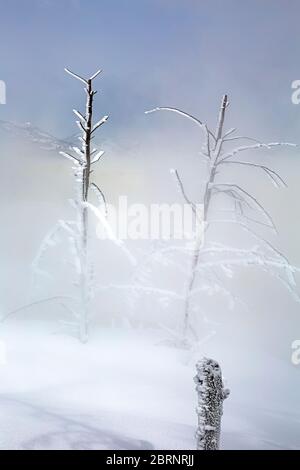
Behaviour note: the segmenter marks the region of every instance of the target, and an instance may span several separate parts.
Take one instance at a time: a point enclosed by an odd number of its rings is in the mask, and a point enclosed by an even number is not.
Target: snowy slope
[[[194,436],[196,424],[196,397],[193,380],[195,362],[200,353],[195,354],[163,345],[157,333],[151,332],[108,329],[93,333],[88,345],[81,345],[76,339],[60,333],[54,333],[44,324],[37,326],[21,321],[12,320],[2,325],[0,337],[6,347],[6,364],[0,366],[0,449],[193,449],[195,445]],[[254,357],[240,369],[227,347],[219,358],[232,393],[224,405],[223,430],[222,442],[225,449],[300,449],[300,415],[297,396],[300,383],[299,370],[294,376],[295,382],[287,401],[283,395],[287,375],[291,374],[288,364],[261,356]],[[277,371],[271,382],[264,364],[270,364],[269,370]],[[207,346],[203,353],[210,353],[213,346]]]

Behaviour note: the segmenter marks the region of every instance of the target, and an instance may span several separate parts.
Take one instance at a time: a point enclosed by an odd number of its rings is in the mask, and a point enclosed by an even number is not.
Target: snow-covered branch
[[[94,125],[91,132],[93,133],[101,126],[106,123],[109,117],[107,116],[105,116],[95,124]]]
[[[236,184],[224,183],[213,183],[210,187],[217,190],[218,192],[226,192],[226,190],[228,194],[227,188],[228,189],[234,194],[236,194],[236,192],[240,193],[253,203],[255,208],[257,209],[259,213],[261,213],[272,226],[276,231],[276,227],[272,217],[269,213],[257,199],[256,197],[255,197],[243,188],[240,186]],[[221,188],[224,188],[225,186],[225,191]],[[248,203],[247,199],[245,202]]]
[[[203,122],[198,119],[194,116],[179,109],[171,107],[158,107],[156,108],[155,108],[145,112],[145,114],[148,114],[153,113],[159,111],[168,111],[176,113],[184,117],[185,117],[193,122],[203,130],[204,130],[205,134],[209,133],[210,137],[212,137],[215,142],[217,140],[216,139],[214,135]]]
[[[225,165],[223,164],[233,164],[250,167],[256,168],[260,169],[265,172],[277,188],[280,187],[280,184],[285,187],[287,187],[287,185],[283,178],[275,171],[266,166],[262,164],[257,164],[250,162],[243,162],[239,161],[227,160],[228,161],[223,161],[219,164]]]
[[[224,154],[220,160],[219,160],[218,164],[223,162],[229,159],[242,152],[250,150],[263,149],[271,149],[274,147],[282,146],[297,147],[297,145],[292,143],[286,142],[279,142],[275,143],[269,143],[265,144],[263,143],[259,143],[252,145],[247,146],[243,146],[236,148],[229,152]]]
[[[100,204],[104,204],[105,210],[105,214],[107,218],[108,212],[108,211],[106,199],[103,192],[98,186],[96,183],[92,183],[91,186],[91,187],[95,193],[100,203]]]
[[[86,85],[88,84],[88,81],[77,74],[73,72],[67,68],[64,69],[66,73],[67,73],[78,80],[82,82]]]
[[[171,174],[174,178],[181,194],[186,202],[189,204],[193,211],[195,215],[197,215],[197,211],[196,206],[188,197],[185,191],[183,183],[181,179],[177,170],[175,169],[171,169],[170,172]]]

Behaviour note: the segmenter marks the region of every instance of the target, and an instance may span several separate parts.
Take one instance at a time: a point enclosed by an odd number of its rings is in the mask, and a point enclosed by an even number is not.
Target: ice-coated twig
[[[221,163],[229,159],[242,152],[250,150],[255,150],[264,148],[265,149],[272,149],[273,147],[282,146],[297,147],[297,145],[292,143],[286,142],[280,142],[276,143],[269,143],[265,144],[263,143],[259,143],[252,145],[248,146],[244,146],[236,148],[230,152],[224,154],[218,163]]]
[[[86,119],[80,112],[75,109],[73,109],[74,114],[82,121],[82,123],[86,124]]]
[[[78,80],[82,82],[86,85],[88,84],[88,81],[77,74],[73,72],[67,68],[64,69],[66,73],[67,73]]]
[[[179,300],[185,300],[183,295],[171,290],[158,288],[150,286],[145,286],[130,284],[110,284],[108,285],[101,285],[97,286],[96,290],[104,291],[111,290],[123,290],[127,292],[130,291],[138,291],[143,292],[149,294],[154,294],[168,297]]]
[[[279,260],[275,259],[269,259],[250,253],[250,256],[241,258],[226,258],[215,260],[207,261],[203,262],[198,266],[197,271],[202,271],[212,267],[223,266],[221,265],[228,266],[262,266],[278,268],[286,270],[287,269],[287,265]],[[292,274],[293,273],[300,272],[300,268],[290,265],[288,267]]]
[[[257,139],[251,137],[243,136],[236,136],[227,138],[231,133],[229,134],[224,134],[223,137],[223,142],[228,142],[240,140],[246,140],[257,143],[258,144],[262,144],[263,146],[263,143]]]
[[[77,137],[77,134],[74,134],[65,138],[66,139],[60,139],[45,131],[35,126],[29,122],[23,123],[19,123],[0,120],[0,128],[4,129],[5,131],[13,133],[13,135],[18,135],[22,137],[46,151],[55,151],[56,153],[60,151],[68,151],[70,147],[74,142]]]
[[[171,169],[170,172],[172,176],[174,176],[181,194],[186,202],[190,205],[195,215],[197,214],[196,206],[188,197],[185,191],[184,186],[177,170],[175,169]]]
[[[2,317],[1,316],[1,321],[3,321],[7,319],[7,318],[19,313],[20,312],[41,304],[54,301],[69,300],[77,302],[75,301],[79,300],[70,296],[66,296],[58,295],[60,296],[55,296],[38,300],[32,302],[9,312]]]
[[[219,224],[217,223],[224,224],[236,224],[243,230],[249,234],[260,244],[266,249],[268,250],[276,256],[277,256],[282,259],[282,261],[286,263],[288,267],[290,265],[289,261],[287,257],[277,248],[270,242],[260,235],[259,235],[246,224],[239,220],[229,219],[211,219],[209,224]]]
[[[97,149],[95,149],[91,152],[91,156],[93,156],[92,161],[91,159],[91,164],[94,164],[98,162],[102,157],[105,153],[104,151],[97,151]],[[96,153],[96,154],[94,157],[93,155]]]
[[[91,186],[91,187],[97,196],[100,203],[104,204],[105,210],[105,214],[107,218],[108,212],[107,204],[105,196],[103,192],[98,186],[96,183],[92,183]]]
[[[93,133],[101,126],[106,123],[109,117],[107,116],[105,116],[95,124],[92,129],[92,133]]]
[[[249,200],[253,202],[255,206],[261,214],[263,214],[268,221],[277,232],[276,227],[274,222],[273,219],[269,213],[257,199],[242,187],[236,184],[224,183],[215,183],[211,185],[212,189],[217,188],[220,192],[220,186],[222,192],[222,187],[229,188],[235,190],[236,190],[246,196]]]
[[[287,185],[283,178],[275,171],[266,166],[261,164],[257,164],[250,162],[244,162],[238,161],[229,160],[225,161],[222,161],[221,164],[234,164],[244,166],[257,168],[263,170],[269,177],[275,185],[277,187],[279,187],[278,181],[283,185],[281,186],[287,187]]]
[[[222,141],[224,142],[228,139],[224,139],[227,137],[230,135],[231,135],[235,132],[236,132],[237,129],[236,128],[232,128],[230,129],[224,133],[222,137]]]
[[[204,123],[192,115],[181,110],[176,108],[170,107],[156,107],[156,108],[146,111],[145,114],[148,114],[153,113],[159,111],[168,111],[176,113],[183,116],[187,118],[193,122],[206,132],[212,137],[215,142],[217,140],[216,139],[214,135],[207,127]]]
[[[72,150],[78,155],[81,163],[83,163],[84,154],[83,150],[80,149],[76,146],[72,146]]]
[[[61,305],[75,320],[78,320],[79,320],[79,316],[78,312],[77,312],[68,304],[62,302]],[[78,321],[77,322],[77,323],[73,322],[72,323],[78,330],[79,325],[78,325]],[[71,324],[71,322],[64,322],[66,325],[67,323]]]
[[[99,69],[98,71],[93,74],[90,78],[91,81],[95,79],[101,72],[102,74],[102,69]]]
[[[137,263],[137,261],[133,254],[129,251],[125,244],[123,240],[117,238],[117,237],[109,223],[106,218],[105,215],[103,215],[101,211],[92,204],[88,202],[87,202],[83,205],[92,211],[92,212],[101,223],[106,231],[109,240],[111,240],[114,244],[120,248],[129,260],[134,267]]]
[[[76,163],[80,163],[81,165],[82,161],[80,158],[79,158],[75,156],[64,151],[60,151],[59,153],[66,158]]]
[[[70,222],[68,221],[59,220],[55,225],[48,233],[44,238],[34,259],[32,263],[33,271],[38,270],[43,256],[49,247],[54,247],[58,241],[54,238],[57,237],[60,231],[63,230],[67,232],[72,234],[74,233],[70,226]]]

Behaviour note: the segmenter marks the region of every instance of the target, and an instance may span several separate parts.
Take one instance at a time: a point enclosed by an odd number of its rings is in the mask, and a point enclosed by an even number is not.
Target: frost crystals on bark
[[[197,446],[197,450],[219,450],[220,444],[221,424],[221,420],[223,412],[223,402],[229,395],[230,391],[224,388],[221,369],[218,363],[212,359],[204,358],[196,364],[197,374],[194,379],[196,386],[196,390],[198,394],[198,405],[197,409],[198,421],[198,426],[196,434]]]

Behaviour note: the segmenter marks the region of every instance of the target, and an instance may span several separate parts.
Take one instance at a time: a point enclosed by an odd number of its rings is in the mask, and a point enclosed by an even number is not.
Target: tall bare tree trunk
[[[191,294],[193,290],[195,284],[197,272],[196,272],[199,260],[202,243],[201,239],[197,238],[193,252],[191,265],[190,270],[190,276],[187,284],[184,305],[184,314],[183,335],[183,339],[184,343],[187,342],[188,337],[189,325],[191,306]]]
[[[86,124],[85,129],[83,129],[83,148],[85,163],[83,167],[82,190],[82,199],[80,202],[80,225],[82,229],[79,234],[80,238],[81,268],[81,279],[80,283],[81,289],[81,297],[82,309],[80,321],[80,338],[82,342],[86,342],[88,338],[88,324],[90,309],[89,274],[88,244],[89,228],[89,218],[88,209],[85,204],[88,202],[89,190],[89,184],[91,168],[91,143],[92,129],[93,107],[93,97],[95,93],[92,89],[92,81],[90,78],[87,82],[86,92],[87,96],[86,103],[86,116],[85,114]]]
[[[77,123],[82,133],[80,139],[82,143],[82,148],[72,147],[77,156],[64,152],[60,152],[65,156],[72,159],[75,163],[75,176],[77,183],[77,199],[76,203],[77,215],[77,238],[76,242],[79,267],[79,280],[81,308],[79,314],[79,332],[81,341],[86,342],[88,338],[88,328],[90,312],[91,294],[90,278],[91,276],[91,267],[89,257],[89,211],[88,207],[89,199],[89,192],[91,185],[105,204],[105,199],[103,194],[96,184],[90,182],[91,166],[99,160],[104,152],[91,149],[91,144],[94,132],[103,124],[107,121],[108,116],[104,116],[100,121],[93,125],[93,106],[94,96],[97,92],[93,90],[92,84],[94,79],[98,76],[101,70],[97,71],[91,78],[85,79],[65,68],[67,73],[85,84],[86,100],[85,116],[76,110],[72,110],[79,119]]]
[[[89,286],[88,273],[89,269],[88,248],[88,233],[89,229],[88,214],[88,209],[82,205],[78,210],[79,218],[79,225],[80,229],[79,236],[79,244],[80,276],[79,285],[80,283],[81,309],[79,321],[80,323],[79,327],[80,331],[80,339],[82,342],[86,342],[88,338],[88,322],[90,310],[90,299]],[[83,204],[86,199],[82,199]]]
[[[228,96],[224,95],[222,99],[216,131],[214,148],[211,151],[208,143],[208,152],[212,154],[210,169],[205,189],[203,202],[204,206],[204,217],[205,231],[208,227],[208,214],[210,206],[212,191],[212,185],[215,179],[218,160],[221,150],[221,142],[225,118],[225,114],[228,103]],[[197,238],[195,242],[195,246],[192,259],[190,271],[190,276],[187,284],[185,301],[184,306],[184,314],[183,337],[185,343],[188,338],[189,323],[191,311],[191,294],[195,286],[197,275],[197,269],[201,255],[201,249],[203,246],[203,241],[201,238]]]

